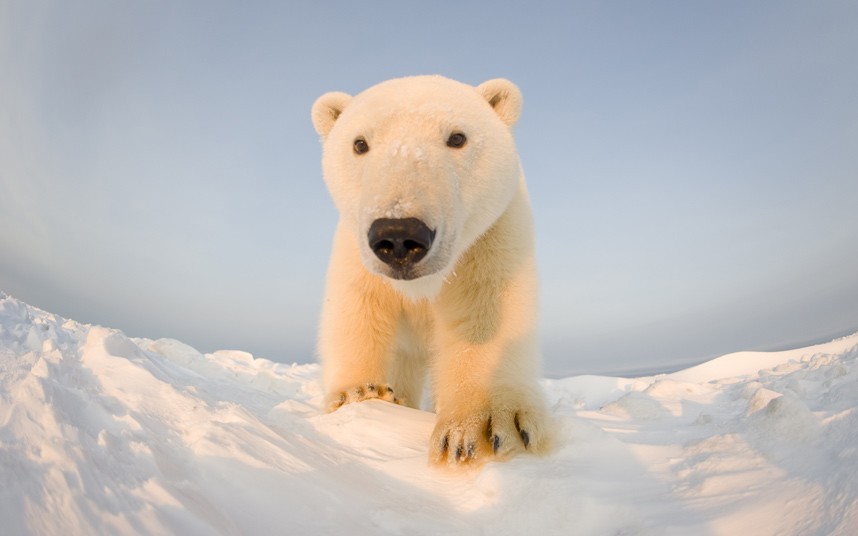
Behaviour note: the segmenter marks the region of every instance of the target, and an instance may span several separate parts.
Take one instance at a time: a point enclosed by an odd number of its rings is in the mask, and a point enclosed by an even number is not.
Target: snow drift
[[[427,467],[427,441],[433,425],[433,414],[375,401],[348,406],[332,414],[320,414],[319,367],[277,364],[236,350],[203,354],[176,340],[133,339],[116,330],[80,324],[33,308],[0,292],[0,516],[4,534],[525,534],[856,534],[858,524],[858,334],[825,344],[786,352],[732,354],[677,373],[632,379],[589,376],[543,381],[560,431],[557,450],[548,458],[521,457],[464,474]]]

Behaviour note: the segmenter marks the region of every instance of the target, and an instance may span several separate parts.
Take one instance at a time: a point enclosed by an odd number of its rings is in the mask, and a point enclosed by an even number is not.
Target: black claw
[[[364,396],[364,389],[361,387],[357,387],[355,391],[357,396],[359,397],[359,398]]]
[[[376,387],[374,384],[370,383],[368,384],[367,385],[367,390],[371,392],[375,392],[376,391]]]
[[[449,438],[448,436],[444,436],[444,437],[441,444],[441,448],[442,452],[446,452],[448,450],[449,446]]]
[[[520,435],[524,445],[525,449],[527,449],[529,445],[530,440],[528,432],[522,429],[520,425],[519,418],[519,414],[515,414],[514,423]]]
[[[476,444],[474,443],[469,443],[467,447],[467,457],[470,458],[474,458],[476,453]]]
[[[457,445],[455,457],[458,462],[461,458],[462,458],[464,449],[462,445],[459,445],[458,447]]]
[[[492,438],[492,442],[493,452],[495,454],[497,454],[501,444],[501,440],[499,436],[495,434]]]

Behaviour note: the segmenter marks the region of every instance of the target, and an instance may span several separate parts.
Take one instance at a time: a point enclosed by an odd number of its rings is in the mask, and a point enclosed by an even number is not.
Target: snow
[[[36,309],[0,292],[0,516],[4,534],[512,534],[857,534],[858,520],[858,334],[825,344],[785,352],[732,354],[677,373],[637,378],[582,376],[543,382],[557,420],[558,446],[548,458],[525,456],[466,472],[427,466],[427,442],[435,419],[431,413],[374,401],[346,406],[331,414],[322,414],[318,365],[283,365],[233,350],[204,354],[176,340],[135,339],[113,329],[82,324]]]

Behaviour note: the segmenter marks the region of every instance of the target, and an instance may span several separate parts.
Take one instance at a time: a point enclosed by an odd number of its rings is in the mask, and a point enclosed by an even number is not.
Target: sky
[[[314,98],[332,89],[354,94],[386,79],[417,74],[440,74],[475,85],[494,77],[507,77],[521,88],[525,103],[515,134],[533,203],[541,284],[540,329],[546,375],[661,369],[701,361],[733,351],[784,348],[858,332],[858,32],[858,4],[847,2],[412,2],[169,2],[0,0],[0,290],[41,308],[81,321],[118,328],[135,337],[179,339],[201,350],[239,349],[280,362],[312,362],[329,250],[337,215],[321,177],[319,140],[309,118]]]

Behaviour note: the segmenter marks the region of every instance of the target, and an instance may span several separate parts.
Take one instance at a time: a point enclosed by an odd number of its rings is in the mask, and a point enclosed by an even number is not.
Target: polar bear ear
[[[312,107],[312,119],[315,129],[320,136],[324,138],[329,134],[339,116],[352,99],[352,96],[342,92],[330,92],[323,95],[316,100]]]
[[[511,127],[516,123],[520,115],[522,104],[522,98],[521,93],[517,86],[508,80],[499,78],[487,81],[477,86],[477,89],[492,107],[504,123]]]

